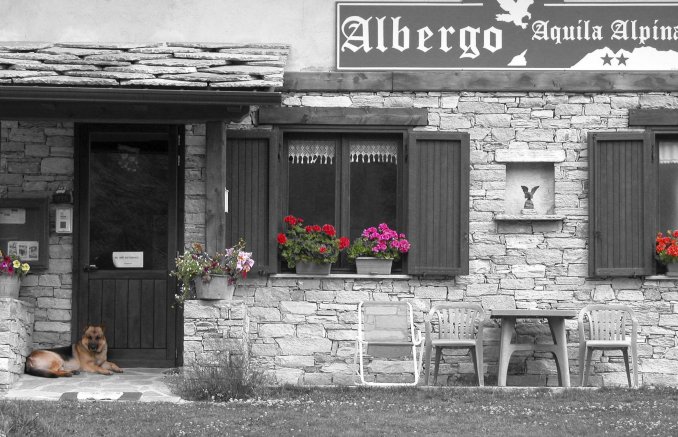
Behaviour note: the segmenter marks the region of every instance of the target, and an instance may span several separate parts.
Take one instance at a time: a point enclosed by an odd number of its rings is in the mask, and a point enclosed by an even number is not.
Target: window
[[[302,120],[323,121],[324,111],[301,108],[278,108],[267,118],[283,126],[268,130],[236,130],[227,132],[224,168],[228,201],[225,217],[225,239],[228,246],[243,236],[257,261],[255,267],[262,275],[286,271],[278,255],[276,234],[283,230],[282,217],[289,213],[303,217],[307,223],[334,223],[340,234],[355,239],[366,226],[385,222],[406,234],[413,246],[401,266],[401,272],[413,275],[451,275],[468,274],[469,159],[470,152],[469,135],[465,133],[435,132],[413,132],[404,127],[375,126],[374,118],[396,124],[414,118],[395,110],[393,118],[386,117],[392,110],[378,112],[349,108],[340,114],[329,111],[328,120],[352,121],[355,125],[322,123],[317,126],[296,124]],[[349,274],[353,267],[342,261],[335,269]],[[297,123],[283,124],[287,116]],[[207,221],[206,226],[214,228],[216,221]],[[219,143],[207,140],[208,148]]]
[[[659,151],[659,200],[659,230],[665,231],[669,229],[675,229],[678,225],[678,135],[673,135],[669,136],[658,136],[657,140],[657,144]]]
[[[303,217],[308,224],[323,224],[327,223],[335,225],[341,235],[347,236],[352,240],[358,237],[364,228],[384,223],[395,229],[403,229],[400,213],[402,209],[402,196],[397,195],[402,192],[402,134],[342,133],[290,133],[285,134],[285,155],[287,159],[287,214]],[[348,267],[343,261],[341,267]]]

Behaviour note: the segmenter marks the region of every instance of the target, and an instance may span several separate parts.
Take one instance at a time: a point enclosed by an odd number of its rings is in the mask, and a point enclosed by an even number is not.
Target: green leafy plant
[[[200,243],[193,243],[189,249],[175,259],[175,268],[170,274],[178,279],[182,285],[182,293],[175,296],[176,301],[181,304],[191,296],[191,282],[199,277],[204,282],[209,282],[214,275],[228,276],[228,284],[236,284],[239,275],[244,279],[255,263],[251,252],[244,252],[246,243],[241,238],[236,245],[211,255],[206,252]]]
[[[371,227],[364,229],[360,237],[353,242],[347,253],[349,260],[354,263],[357,257],[372,257],[376,258],[398,260],[401,256],[409,251],[411,246],[405,235],[389,228],[387,224],[382,223],[375,227]]]
[[[294,268],[299,262],[303,261],[318,264],[330,264],[336,262],[341,251],[349,247],[350,243],[349,239],[345,237],[337,237],[336,228],[332,225],[326,224],[322,226],[316,225],[309,225],[303,226],[304,219],[288,215],[283,219],[287,226],[287,232],[277,234],[277,241],[281,250],[281,254],[290,268]]]
[[[194,363],[183,368],[182,372],[170,378],[169,383],[171,390],[183,399],[195,401],[208,401],[223,402],[235,399],[248,399],[259,395],[266,386],[267,382],[266,375],[250,360],[250,344],[244,340],[240,348],[229,352],[221,351],[214,362],[208,362]]]

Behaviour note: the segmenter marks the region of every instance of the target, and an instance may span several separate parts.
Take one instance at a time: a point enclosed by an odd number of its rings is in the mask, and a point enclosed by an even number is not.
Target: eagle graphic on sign
[[[497,21],[508,22],[512,22],[516,25],[524,29],[527,29],[527,23],[523,22],[524,16],[531,20],[531,13],[528,12],[528,8],[535,2],[532,0],[498,0],[499,6],[508,13],[502,14],[497,14],[496,17]]]

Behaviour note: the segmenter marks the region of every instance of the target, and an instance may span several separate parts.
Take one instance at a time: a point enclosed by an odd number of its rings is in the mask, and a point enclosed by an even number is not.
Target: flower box
[[[297,274],[304,275],[329,275],[331,270],[331,263],[323,263],[321,264],[309,262],[301,261],[296,264],[295,268]]]
[[[224,300],[231,301],[233,298],[235,288],[235,284],[229,284],[229,277],[224,275],[212,275],[210,281],[206,282],[199,278],[195,279],[196,294],[197,298],[205,300]]]
[[[8,298],[18,299],[20,287],[21,282],[19,276],[14,276],[0,275],[0,298]]]
[[[358,257],[355,259],[357,274],[365,275],[387,275],[391,274],[393,259],[382,259],[371,257]]]

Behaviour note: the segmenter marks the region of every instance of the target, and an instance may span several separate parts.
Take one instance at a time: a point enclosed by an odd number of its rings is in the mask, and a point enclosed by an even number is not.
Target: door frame
[[[177,141],[170,141],[169,148],[175,147],[174,159],[170,162],[170,166],[176,166],[176,172],[173,176],[176,180],[176,191],[170,202],[170,210],[176,211],[175,245],[177,253],[184,245],[184,205],[185,183],[185,125],[167,124],[134,124],[112,123],[74,123],[74,223],[72,237],[73,241],[71,319],[71,339],[73,344],[79,341],[82,335],[79,327],[81,322],[79,309],[80,293],[80,282],[82,278],[82,266],[80,260],[80,256],[83,250],[80,235],[80,221],[88,218],[88,212],[82,210],[82,206],[90,189],[84,179],[88,176],[88,171],[85,175],[81,169],[83,162],[83,147],[89,148],[89,135],[93,132],[152,133],[167,132],[168,128],[176,127]],[[183,365],[183,308],[177,305],[174,309],[174,329],[167,332],[168,339],[173,338],[167,347],[175,350],[174,365],[179,366]],[[168,253],[168,270],[172,269],[174,265],[172,254]],[[171,287],[176,285],[176,280],[172,279],[168,282]],[[169,228],[170,236],[173,231]]]

